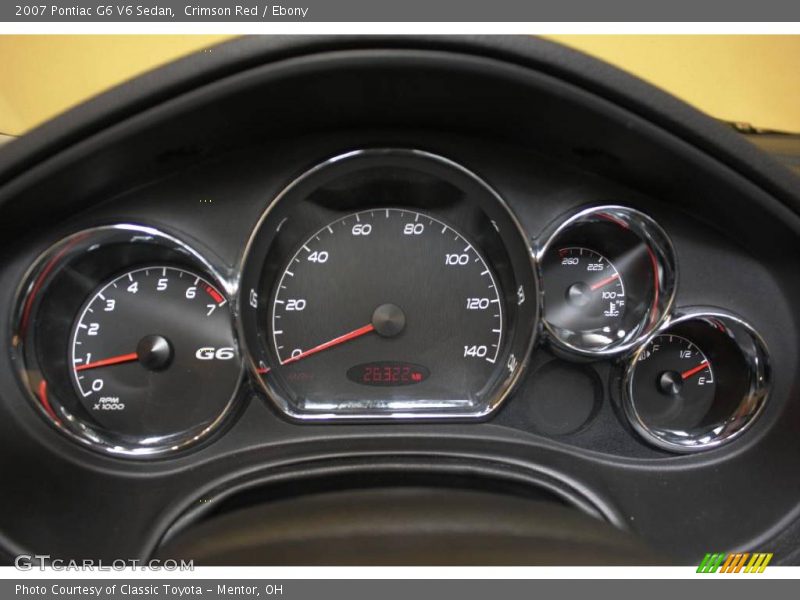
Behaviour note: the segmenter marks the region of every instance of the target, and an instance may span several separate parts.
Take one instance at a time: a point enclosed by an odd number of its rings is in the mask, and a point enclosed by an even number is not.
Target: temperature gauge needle
[[[303,359],[317,353],[375,331],[375,327],[372,323],[359,328],[321,344],[285,360],[280,365],[286,365]]]
[[[695,367],[685,371],[681,373],[681,377],[684,381],[689,378],[703,370],[709,366],[708,361],[704,361]]]
[[[596,283],[590,286],[590,290],[594,291],[601,288],[618,279],[619,279],[620,275],[616,272],[615,274],[599,281]]]
[[[80,365],[75,367],[75,372],[101,367],[125,363],[138,360],[139,357],[137,352],[121,355]]]

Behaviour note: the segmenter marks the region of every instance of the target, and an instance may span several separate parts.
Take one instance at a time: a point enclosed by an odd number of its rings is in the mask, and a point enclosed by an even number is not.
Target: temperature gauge
[[[625,286],[621,275],[612,262],[600,253],[584,247],[563,247],[550,255],[544,265],[545,281],[545,308],[550,325],[565,330],[581,332],[591,345],[605,345],[627,334],[621,323],[625,312]]]
[[[671,244],[665,233],[652,219],[635,210],[618,206],[603,206],[584,210],[559,223],[552,232],[544,237],[546,241],[538,253],[542,269],[544,324],[549,339],[555,349],[574,355],[596,358],[620,354],[638,345],[665,320],[675,294],[675,259]]]

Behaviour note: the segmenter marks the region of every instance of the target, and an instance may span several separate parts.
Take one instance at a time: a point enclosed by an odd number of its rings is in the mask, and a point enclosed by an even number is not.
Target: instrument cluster
[[[346,153],[310,169],[269,200],[249,239],[242,242],[241,260],[235,272],[226,272],[205,245],[159,228],[121,223],[79,231],[55,244],[32,265],[18,293],[13,344],[20,381],[38,412],[57,429],[90,448],[121,457],[160,457],[206,440],[230,418],[252,385],[280,413],[295,422],[453,420],[489,419],[525,379],[533,350],[543,349],[571,362],[609,361],[613,365],[621,415],[632,432],[659,449],[680,453],[710,449],[735,439],[753,423],[767,401],[770,384],[768,353],[761,336],[741,317],[721,308],[675,307],[680,272],[672,242],[657,222],[636,209],[611,204],[575,210],[536,232],[528,232],[499,194],[476,174],[444,157],[416,150],[376,149]]]

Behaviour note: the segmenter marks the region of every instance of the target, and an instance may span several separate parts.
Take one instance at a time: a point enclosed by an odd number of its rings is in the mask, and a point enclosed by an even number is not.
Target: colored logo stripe
[[[773,556],[773,553],[735,553],[731,554],[721,553],[707,553],[698,567],[696,572],[701,573],[715,573],[719,570],[720,573],[763,573]]]

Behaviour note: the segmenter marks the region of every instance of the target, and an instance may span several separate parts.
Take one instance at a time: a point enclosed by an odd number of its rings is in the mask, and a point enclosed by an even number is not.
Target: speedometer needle
[[[359,328],[328,341],[291,357],[281,362],[282,366],[301,360],[307,357],[335,346],[362,336],[375,331],[374,324],[369,324]]]
[[[120,355],[88,363],[75,367],[75,371],[80,371],[129,362],[135,361],[139,359],[137,351],[129,354]]]
[[[704,361],[695,367],[685,371],[681,375],[681,379],[685,380],[709,366],[708,361]]]

